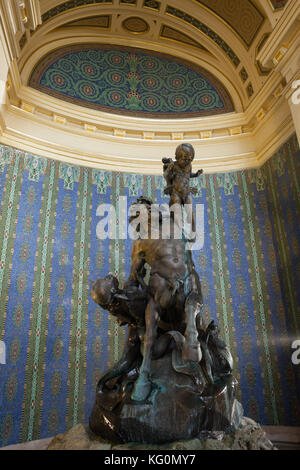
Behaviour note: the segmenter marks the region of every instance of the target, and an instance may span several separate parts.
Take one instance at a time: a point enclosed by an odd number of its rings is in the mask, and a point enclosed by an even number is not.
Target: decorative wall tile
[[[168,117],[172,118],[211,115],[230,112],[234,110],[232,100],[222,84],[210,73],[204,69],[191,63],[167,55],[154,52],[126,47],[91,44],[87,45],[67,46],[52,52],[43,58],[35,68],[29,82],[30,86],[51,95],[76,104],[105,111],[147,117]]]
[[[106,312],[96,305],[89,296],[89,281],[111,272],[117,273],[123,283],[129,273],[131,241],[122,239],[118,228],[115,240],[97,240],[96,229],[99,219],[96,214],[99,204],[112,202],[118,208],[120,196],[128,196],[128,205],[143,193],[159,204],[169,201],[163,194],[164,184],[162,176],[126,174],[71,166],[0,146],[2,169],[0,173],[0,199],[2,203],[2,217],[0,221],[0,288],[1,302],[0,323],[1,339],[7,346],[7,365],[1,364],[0,399],[0,446],[28,440],[48,437],[61,432],[79,422],[87,422],[94,400],[95,384],[103,372],[120,357],[124,343],[125,333]],[[234,373],[239,379],[239,397],[245,409],[245,414],[265,424],[300,425],[300,379],[291,362],[291,341],[300,331],[300,293],[298,288],[300,259],[300,176],[299,149],[296,137],[292,137],[261,169],[214,175],[203,175],[192,183],[198,190],[193,203],[204,204],[205,237],[203,250],[192,254],[202,283],[205,304],[202,313],[205,323],[213,319],[218,322],[222,336],[231,347],[234,358]]]

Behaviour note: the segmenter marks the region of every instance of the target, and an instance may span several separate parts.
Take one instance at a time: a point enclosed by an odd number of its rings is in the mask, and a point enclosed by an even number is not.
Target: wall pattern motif
[[[87,422],[94,400],[95,386],[101,374],[119,358],[124,344],[125,331],[89,298],[89,281],[112,271],[123,283],[129,272],[131,243],[120,236],[120,196],[128,196],[128,205],[143,193],[158,203],[166,201],[163,196],[163,180],[161,176],[125,174],[68,165],[0,145],[0,199],[1,203],[0,226],[0,339],[6,343],[6,364],[0,364],[0,446],[27,440],[47,437],[64,431],[79,422]],[[207,322],[212,318],[218,321],[223,337],[231,348],[235,362],[234,372],[239,382],[239,397],[245,409],[245,414],[265,424],[300,425],[300,368],[291,363],[291,343],[300,333],[300,292],[298,286],[300,271],[300,158],[297,139],[294,134],[260,170],[201,176],[194,184],[199,189],[194,203],[204,203],[205,217],[204,248],[193,255],[201,280],[204,297],[203,317]],[[115,205],[117,211],[116,240],[98,240],[95,232],[99,219],[96,215],[98,204],[111,202]]]
[[[79,105],[116,113],[129,114],[146,117],[171,117],[175,118],[226,113],[234,110],[231,98],[221,83],[211,74],[205,70],[190,63],[161,54],[138,49],[117,47],[101,45],[79,45],[59,49],[51,53],[42,59],[35,68],[29,81],[30,86],[46,93]]]
[[[206,6],[228,23],[237,33],[247,46],[250,47],[264,21],[264,16],[251,0],[196,0],[197,2]]]

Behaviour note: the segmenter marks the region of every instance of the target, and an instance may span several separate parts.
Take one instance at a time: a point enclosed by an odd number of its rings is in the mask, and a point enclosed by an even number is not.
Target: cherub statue
[[[163,193],[170,195],[169,207],[171,207],[175,204],[185,205],[185,208],[189,223],[191,222],[193,232],[196,231],[194,215],[192,211],[192,198],[190,193],[197,194],[197,189],[190,186],[190,178],[197,178],[203,173],[203,169],[199,170],[195,173],[192,172],[192,166],[191,164],[194,158],[195,153],[192,145],[188,143],[183,143],[176,148],[175,157],[175,162],[170,158],[166,158],[162,159],[163,165],[163,174],[166,181],[166,187]]]
[[[175,157],[175,162],[170,158],[164,158],[162,161],[164,164],[163,168],[164,172],[163,174],[167,185],[164,191],[165,193],[170,195],[170,206],[176,203],[183,204],[192,204],[192,200],[190,193],[196,193],[196,188],[190,187],[190,178],[195,178],[200,176],[203,172],[203,169],[199,170],[195,173],[192,172],[192,166],[191,164],[194,158],[195,153],[192,144],[185,143],[180,145],[176,148]]]

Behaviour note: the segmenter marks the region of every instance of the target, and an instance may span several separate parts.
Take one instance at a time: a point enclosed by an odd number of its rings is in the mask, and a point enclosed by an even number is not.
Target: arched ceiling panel
[[[55,6],[46,11],[42,14],[42,22],[44,22],[62,13],[75,8],[88,5],[101,4],[105,4],[110,5],[113,3],[112,0],[67,0],[69,1],[61,2],[56,2],[59,3]]]
[[[236,67],[240,64],[240,59],[231,46],[217,33],[208,25],[200,21],[201,15],[201,7],[203,4],[196,4],[197,0],[193,0],[195,16],[189,14],[183,9],[179,9],[171,5],[172,2],[161,2],[154,0],[143,0],[143,10],[151,10],[165,14],[170,15],[174,18],[183,20],[195,27],[221,48]],[[62,2],[45,11],[42,15],[42,19],[43,23],[73,9],[98,5],[107,7],[114,4],[113,0],[67,0],[69,1]],[[119,0],[119,5],[126,5],[137,6],[137,0]],[[239,0],[247,3],[251,0]],[[220,13],[221,11],[220,2],[218,2]],[[228,26],[228,23],[224,22],[224,27]],[[214,4],[217,0],[211,0]],[[210,12],[214,10],[209,7]],[[208,0],[204,0],[209,4]],[[248,19],[247,22],[252,21]],[[230,26],[231,29],[235,29]]]
[[[264,21],[264,16],[258,8],[249,0],[195,0],[200,4],[205,6],[211,10],[224,20],[239,36],[245,43],[249,47],[250,47]]]
[[[190,36],[178,30],[167,25],[163,24],[161,29],[160,36],[164,38],[169,39],[176,41],[180,43],[191,45],[200,49],[203,51],[209,52],[205,47]]]
[[[99,28],[110,30],[111,34],[122,36],[140,33],[145,41],[145,47],[152,50],[151,43],[159,43],[160,39],[176,41],[183,46],[192,46],[218,57],[222,56],[221,63],[225,60],[228,66],[237,69],[232,75],[239,80],[239,74],[242,67],[246,68],[249,79],[257,90],[259,78],[253,59],[245,66],[249,46],[253,41],[266,17],[266,12],[262,13],[258,0],[185,0],[185,2],[173,0],[69,0],[64,2],[57,0],[41,1],[43,23],[42,30],[46,32],[54,28],[56,24],[66,25],[66,29],[77,27],[93,28],[97,25],[91,17],[88,22],[81,22],[79,18],[99,16]],[[126,17],[119,20],[121,16]]]
[[[85,17],[81,19],[67,22],[63,24],[60,28],[72,28],[76,27],[85,28],[92,28],[109,29],[111,24],[111,15],[97,15],[95,16]],[[162,24],[160,32],[160,37],[181,43],[186,45],[193,46],[205,52],[210,53],[205,47],[189,35],[188,35],[177,29],[165,24]],[[129,32],[138,32],[139,26],[138,21],[135,22],[136,30],[134,27],[134,23],[132,23],[133,28],[128,27],[128,22],[124,21],[123,20],[122,27]],[[142,21],[141,17],[135,19]],[[148,30],[145,28],[145,32]]]
[[[194,4],[195,10],[200,6],[199,13],[201,12],[201,7],[204,7],[223,20],[225,24],[235,31],[246,47],[250,47],[265,19],[264,14],[252,0],[184,0],[186,5]],[[54,17],[71,9],[91,5],[112,5],[116,2],[112,0],[68,0],[64,2],[60,1],[49,3],[53,6],[43,11],[42,20],[44,22]],[[161,0],[163,1],[153,0],[142,0],[142,4],[143,8],[163,13],[170,7],[174,6],[171,1]],[[137,0],[119,0],[119,5],[139,6]],[[272,0],[273,8],[281,8],[286,2],[286,0]],[[195,18],[200,19],[201,13]],[[182,4],[182,8],[185,13],[184,4]]]
[[[179,118],[203,116],[232,112],[234,108],[231,98],[225,88],[213,75],[203,68],[181,59],[151,51],[126,47],[98,44],[80,44],[61,48],[51,52],[38,63],[33,72],[29,81],[29,86],[56,97],[79,105],[114,113],[119,113],[143,117],[170,118]]]
[[[184,0],[113,0],[40,0],[43,24],[27,36],[27,44],[19,61],[20,70],[23,74],[23,68],[35,48],[35,40],[47,45],[56,38],[61,39],[64,33],[66,46],[74,37],[74,44],[87,43],[117,44],[167,53],[195,63],[207,69],[222,82],[230,92],[235,104],[235,109],[240,109],[235,100],[234,93],[238,94],[244,109],[257,93],[266,79],[268,70],[263,70],[255,59],[258,43],[269,31],[270,24],[271,0],[267,0],[268,10],[263,5],[262,0]],[[32,64],[27,69],[25,83],[32,68]],[[236,89],[232,92],[231,86]]]
[[[91,28],[89,27],[104,28],[109,28],[110,26],[111,15],[99,15],[97,16],[85,17],[81,19],[68,22],[63,25],[63,27],[86,27]]]
[[[206,35],[211,39],[223,50],[236,68],[240,64],[240,60],[231,47],[226,43],[222,37],[201,21],[195,17],[185,12],[181,9],[176,8],[172,6],[167,6],[166,11],[167,14],[184,21],[189,24],[193,26]]]

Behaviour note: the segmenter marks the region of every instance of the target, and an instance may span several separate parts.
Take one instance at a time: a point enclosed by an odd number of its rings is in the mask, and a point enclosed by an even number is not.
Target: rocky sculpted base
[[[265,433],[259,424],[249,418],[244,417],[238,429],[232,433],[216,433],[204,434],[191,440],[185,440],[159,445],[128,443],[120,445],[115,445],[98,437],[92,433],[87,425],[79,424],[72,428],[66,433],[57,435],[49,444],[48,450],[132,450],[227,450],[277,450],[275,446],[268,440]]]

